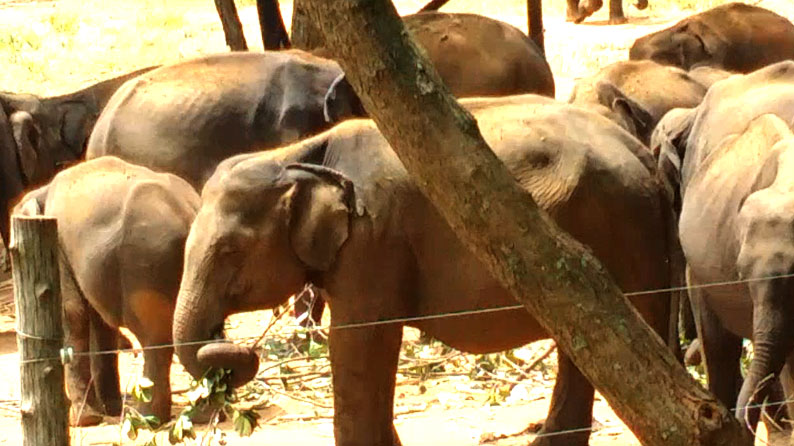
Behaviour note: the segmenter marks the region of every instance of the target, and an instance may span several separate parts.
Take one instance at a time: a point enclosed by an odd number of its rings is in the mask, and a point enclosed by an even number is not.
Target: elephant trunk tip
[[[222,368],[230,371],[231,375],[229,385],[236,388],[241,386],[254,379],[259,369],[259,355],[251,348],[225,342],[218,342],[205,345],[200,348],[196,354],[196,358],[200,364],[206,367]]]

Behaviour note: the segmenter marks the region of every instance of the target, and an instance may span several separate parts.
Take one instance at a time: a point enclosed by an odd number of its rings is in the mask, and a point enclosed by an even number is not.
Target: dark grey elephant
[[[696,109],[671,111],[663,120],[653,139],[659,150],[659,168],[670,186],[678,189],[680,239],[688,266],[688,283],[694,286],[717,282],[747,280],[738,285],[692,289],[690,293],[710,388],[725,405],[737,407],[737,416],[754,427],[759,417],[758,405],[770,395],[776,379],[780,379],[788,400],[794,397],[794,278],[769,278],[794,273],[794,202],[791,194],[794,142],[791,127],[794,120],[794,62],[786,60],[743,76],[734,76],[713,85],[702,103]],[[736,384],[740,379],[739,359],[742,337],[753,340],[754,354],[748,373],[739,390]],[[789,413],[794,413],[794,407],[789,403]]]
[[[668,28],[637,39],[629,50],[630,60],[649,59],[663,64],[676,66],[688,70],[698,65],[708,65],[735,72],[747,73],[772,63],[788,59],[794,59],[794,25],[786,18],[764,8],[743,3],[728,3],[689,17]]]
[[[150,67],[98,83],[76,92],[66,95],[44,98],[29,95],[0,92],[0,235],[7,244],[9,232],[9,210],[25,189],[43,184],[50,180],[60,168],[81,158],[90,133],[97,118],[114,91],[125,81],[154,67]]]
[[[104,157],[82,163],[61,172],[47,185],[27,194],[13,212],[18,215],[46,215],[58,218],[61,278],[66,337],[64,343],[79,352],[115,350],[118,340],[118,327],[128,327],[144,348],[171,344],[172,318],[183,264],[185,239],[200,203],[199,195],[182,179],[170,174],[156,173],[113,157]],[[71,404],[71,425],[82,426],[100,423],[103,415],[119,416],[122,408],[117,355],[104,354],[95,356],[78,356],[67,365],[67,387]],[[164,421],[169,419],[171,406],[170,371],[173,348],[144,350],[144,375],[153,382],[153,400],[142,410]]]
[[[662,65],[652,61],[621,61],[607,66],[595,74],[577,82],[568,102],[581,106],[605,106],[609,111],[606,115],[636,136],[645,144],[649,144],[652,131],[667,112],[674,108],[689,108],[697,106],[703,98],[709,86],[717,79],[728,76],[727,72],[717,69],[697,70],[694,76],[679,68]]]
[[[211,352],[184,343],[213,339],[222,329],[225,317],[232,313],[278,306],[309,281],[327,290],[331,318],[330,343],[335,398],[334,418],[336,445],[400,445],[392,420],[395,377],[403,323],[391,323],[344,329],[349,324],[498,307],[511,304],[514,300],[466,249],[438,213],[411,182],[401,163],[370,120],[343,122],[325,133],[276,151],[241,155],[222,162],[202,192],[202,206],[188,236],[184,271],[174,319],[174,339],[181,364],[194,376],[200,376],[208,366],[223,366],[248,376],[251,354],[238,349],[225,353],[226,344],[214,344]],[[500,99],[461,100],[474,114],[486,140],[519,181],[560,226],[591,247],[625,291],[663,289],[671,285],[664,222],[669,212],[654,176],[651,154],[640,142],[608,120],[590,111],[530,95]],[[455,348],[480,353],[499,351],[549,336],[523,309],[425,320],[409,323]],[[593,388],[564,353],[560,353],[558,377],[544,433],[591,426]],[[636,297],[632,302],[664,339],[667,330],[670,294],[658,293]],[[587,445],[589,432],[581,430],[571,434],[541,437],[536,445]]]

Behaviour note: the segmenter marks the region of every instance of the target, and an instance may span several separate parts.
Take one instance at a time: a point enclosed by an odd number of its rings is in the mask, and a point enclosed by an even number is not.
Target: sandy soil
[[[444,373],[421,380],[409,374],[401,375],[397,390],[396,425],[405,445],[471,445],[482,444],[509,445],[526,444],[533,436],[529,433],[519,434],[530,424],[543,420],[548,406],[554,375],[554,358],[553,354],[518,384],[496,372],[502,379],[473,379],[469,377],[478,358],[467,356],[444,364]],[[180,1],[168,6],[182,10],[185,30],[158,37],[150,37],[145,29],[133,50],[123,45],[130,42],[104,42],[102,33],[83,31],[69,52],[34,70],[22,67],[29,61],[19,59],[0,75],[0,89],[45,94],[68,92],[113,74],[126,72],[141,66],[170,61],[204,52],[223,50],[223,38],[211,2],[195,3]],[[652,8],[643,12],[627,6],[630,23],[619,26],[606,26],[606,9],[581,26],[565,23],[561,5],[547,5],[545,21],[547,53],[556,79],[558,99],[567,99],[575,81],[610,63],[627,58],[627,50],[635,38],[665,27],[692,12],[656,6],[652,0]],[[220,424],[230,444],[333,445],[327,363],[317,360],[294,366],[293,370],[318,372],[302,385],[293,380],[287,389],[279,379],[267,380],[270,386],[253,394],[263,401],[261,428],[248,438],[239,439],[227,423]],[[0,377],[0,427],[0,444],[21,444],[18,410],[18,359],[13,331],[13,318],[6,307],[0,319]],[[74,0],[50,1],[0,0],[0,40],[8,27],[38,20],[70,5],[81,5]],[[452,0],[445,10],[481,13],[513,24],[526,31],[525,2],[518,0],[500,2],[467,0]],[[633,445],[638,443],[601,397],[596,400],[592,445]],[[75,7],[83,23],[99,23],[119,29],[140,14],[130,3],[108,2],[112,7],[99,10]],[[72,430],[73,445],[133,444],[122,436],[118,420],[109,420],[102,426]],[[236,315],[230,322],[229,337],[237,339],[259,336],[271,316],[270,311]],[[120,357],[123,389],[134,384],[142,369],[142,357],[125,352]],[[257,48],[256,12],[252,6],[241,7],[241,14],[250,46]],[[765,0],[760,4],[794,20],[794,3],[789,0]],[[173,388],[178,391],[187,388],[190,379],[176,363],[172,374]],[[522,348],[529,361],[550,346],[549,340]],[[397,1],[401,13],[412,13],[425,2],[419,0]],[[506,387],[511,396],[497,405],[488,405],[495,391]],[[279,326],[276,332],[284,338],[294,330],[288,326]],[[285,1],[282,6],[287,23],[291,15],[291,2]],[[489,434],[508,434],[507,438],[485,441]],[[148,50],[158,45],[174,50],[170,52]],[[263,370],[280,360],[272,358],[262,364]],[[185,404],[184,394],[176,394],[177,405]],[[87,70],[83,65],[90,62],[95,69]],[[409,332],[406,337],[415,339],[417,333]],[[196,37],[194,29],[202,29],[201,35]],[[92,42],[93,48],[80,47]]]

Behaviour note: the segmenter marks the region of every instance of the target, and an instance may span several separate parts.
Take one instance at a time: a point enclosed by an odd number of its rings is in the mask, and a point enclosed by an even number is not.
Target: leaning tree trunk
[[[290,48],[290,40],[284,24],[279,5],[278,0],[257,0],[257,9],[264,50],[277,50]]]
[[[357,94],[423,193],[432,201],[462,241],[543,326],[606,399],[645,446],[751,445],[751,441],[735,418],[715,398],[694,381],[639,316],[590,252],[557,226],[536,204],[530,195],[521,188],[483,140],[475,120],[454,99],[401,23],[393,5],[387,0],[314,0],[304,5],[334,51]]]
[[[308,51],[325,46],[325,40],[323,35],[307,13],[307,4],[315,0],[294,0],[293,5],[293,11],[291,28],[292,38],[292,45],[296,48]]]
[[[248,49],[236,7],[233,0],[215,0],[215,5],[221,20],[226,42],[232,51],[245,51]]]

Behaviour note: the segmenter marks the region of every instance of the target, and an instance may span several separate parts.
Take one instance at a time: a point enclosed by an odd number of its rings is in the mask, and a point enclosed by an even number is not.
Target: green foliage
[[[209,369],[200,379],[192,382],[191,387],[187,394],[191,404],[182,411],[173,421],[161,425],[161,421],[155,416],[145,416],[133,408],[126,408],[121,432],[130,439],[135,440],[141,430],[146,430],[154,433],[167,432],[169,444],[181,444],[188,440],[195,440],[197,437],[192,419],[199,413],[213,413],[212,422],[217,422],[218,416],[222,411],[232,418],[235,430],[240,436],[250,436],[257,427],[259,415],[252,409],[244,409],[233,407],[238,400],[236,392],[228,383],[230,371],[222,369]],[[153,383],[146,378],[142,378],[140,382],[133,388],[132,395],[136,401],[144,403],[151,402]],[[153,436],[146,444],[156,445],[156,436]]]

